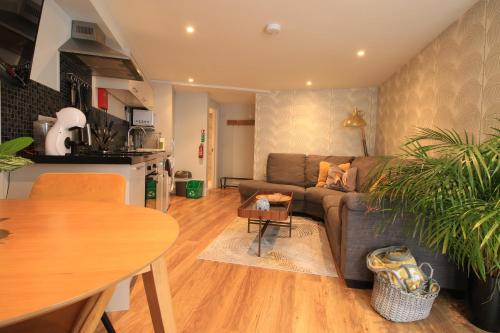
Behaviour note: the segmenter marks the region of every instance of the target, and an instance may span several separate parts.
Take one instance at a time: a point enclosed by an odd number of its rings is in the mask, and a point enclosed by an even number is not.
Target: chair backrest
[[[83,201],[93,201],[113,203],[125,203],[125,190],[126,182],[124,177],[118,174],[106,173],[46,173],[39,176],[34,183],[31,190],[30,199],[39,200],[60,200]]]

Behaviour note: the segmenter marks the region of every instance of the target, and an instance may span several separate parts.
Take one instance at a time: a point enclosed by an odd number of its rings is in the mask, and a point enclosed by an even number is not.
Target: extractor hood
[[[78,58],[91,69],[92,75],[132,80],[143,81],[143,77],[131,57],[117,51],[105,45],[105,36],[102,30],[94,23],[79,21],[73,21],[72,24],[71,38],[59,48],[60,52],[66,53]]]

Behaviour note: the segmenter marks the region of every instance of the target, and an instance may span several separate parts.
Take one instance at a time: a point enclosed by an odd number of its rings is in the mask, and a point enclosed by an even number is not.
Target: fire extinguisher
[[[204,156],[204,147],[203,143],[200,143],[198,152],[198,156],[201,160]]]
[[[198,152],[198,156],[200,159],[204,158],[204,149],[205,135],[205,131],[203,128],[201,131],[201,138]]]

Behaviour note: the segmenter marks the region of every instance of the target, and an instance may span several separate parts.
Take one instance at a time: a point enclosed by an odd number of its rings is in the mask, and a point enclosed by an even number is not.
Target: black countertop
[[[43,155],[36,155],[24,156],[36,163],[53,164],[128,164],[132,165],[157,159],[164,159],[169,155],[165,152],[151,152],[149,153],[111,153],[107,154],[95,153],[88,153],[76,155],[55,156]]]

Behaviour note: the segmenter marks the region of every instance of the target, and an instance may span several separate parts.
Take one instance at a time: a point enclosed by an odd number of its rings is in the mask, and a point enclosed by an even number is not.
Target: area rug
[[[201,259],[236,264],[279,270],[304,273],[325,276],[338,277],[323,223],[302,217],[293,217],[292,238],[289,237],[289,228],[283,227],[269,226],[265,232],[262,240],[261,257],[257,257],[258,245],[258,225],[251,225],[251,232],[247,233],[247,218],[238,218],[229,225],[197,258]]]

